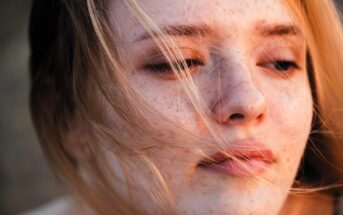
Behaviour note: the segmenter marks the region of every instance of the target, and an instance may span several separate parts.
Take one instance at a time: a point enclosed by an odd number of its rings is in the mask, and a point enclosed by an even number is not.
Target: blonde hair
[[[149,191],[149,198],[153,204],[159,205],[158,213],[165,214],[173,213],[173,202],[167,186],[155,166],[142,151],[133,146],[139,138],[146,142],[154,144],[158,143],[173,146],[158,130],[142,113],[155,110],[144,107],[150,107],[148,101],[130,84],[124,72],[128,67],[121,51],[116,45],[115,36],[109,19],[108,0],[66,1],[56,1],[34,0],[30,22],[31,66],[31,93],[30,97],[32,117],[42,147],[53,169],[78,195],[85,202],[99,214],[146,214],[143,206],[135,207],[124,198],[118,189],[113,187],[111,180],[115,179],[127,183],[130,189],[146,189],[135,185],[136,181],[129,175],[129,169],[139,170],[141,166],[137,166],[132,160],[138,160],[153,173],[156,190]],[[343,34],[339,17],[332,1],[328,0],[303,1],[299,0],[286,0],[285,2],[304,32],[308,48],[308,66],[315,106],[315,119],[301,170],[297,179],[313,185],[312,188],[324,188],[340,192],[339,185],[342,179],[343,160],[343,123],[338,119],[343,119],[343,98],[340,94],[343,90],[343,73],[340,66],[343,61]],[[135,0],[125,0],[125,3],[143,27],[154,37],[157,44],[171,63],[176,58],[185,65],[180,54],[171,41],[164,36],[139,6]],[[220,146],[221,140],[208,121],[209,111],[198,94],[194,83],[191,78],[186,78],[183,85],[195,108],[207,126],[214,139]],[[107,117],[103,110],[103,104],[107,104],[110,111],[125,122],[122,126],[129,132],[135,133],[135,137],[127,137],[109,127]],[[110,150],[115,154],[125,173],[125,178],[121,179],[109,172],[108,161],[102,156],[105,150]],[[88,134],[86,139],[70,140],[68,134],[79,131],[83,134]],[[84,159],[71,151],[74,146],[87,155]],[[177,125],[179,134],[198,138]],[[185,73],[175,73],[180,77],[191,77],[187,69]],[[85,170],[91,181],[86,179],[80,170]],[[141,127],[142,121],[150,126]]]
[[[342,83],[343,79],[343,71],[340,66],[343,61],[343,53],[342,49],[343,41],[343,36],[342,27],[338,13],[333,2],[327,0],[321,1],[317,0],[313,1],[300,1],[285,1],[293,13],[296,20],[303,28],[304,34],[306,38],[308,48],[310,72],[310,78],[312,78],[312,87],[315,109],[315,115],[314,126],[308,147],[307,154],[304,155],[306,160],[308,156],[312,157],[308,163],[312,163],[312,167],[315,168],[318,177],[316,180],[323,185],[333,184],[342,181],[343,159],[342,155],[343,139],[343,125],[340,119],[343,117],[343,99],[342,95],[343,89]],[[328,15],[320,16],[324,11]]]

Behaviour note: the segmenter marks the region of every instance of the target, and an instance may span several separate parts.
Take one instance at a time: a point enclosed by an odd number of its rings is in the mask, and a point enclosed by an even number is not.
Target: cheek
[[[138,74],[135,78],[135,83],[139,88],[149,104],[154,109],[157,111],[151,111],[148,117],[156,123],[161,124],[164,130],[168,130],[165,123],[161,123],[162,119],[159,114],[161,114],[172,122],[176,123],[181,126],[190,131],[194,131],[197,128],[196,113],[192,105],[190,100],[185,93],[181,84],[175,81],[160,81],[151,79]],[[169,129],[174,130],[173,127]]]
[[[280,157],[280,166],[284,166],[281,171],[289,172],[288,176],[291,178],[296,172],[303,154],[311,129],[311,125],[313,112],[313,108],[311,91],[308,83],[304,84],[304,81],[298,81],[290,85],[286,85],[276,90],[274,94],[270,94],[271,101],[270,112],[271,125],[273,134],[269,134],[275,137],[274,142]]]
[[[294,83],[291,87],[287,87],[280,89],[278,94],[273,95],[274,99],[273,106],[275,107],[271,109],[271,117],[279,127],[282,133],[286,134],[290,138],[304,138],[304,136],[308,136],[311,125],[312,117],[313,113],[311,92],[308,84],[300,84]]]

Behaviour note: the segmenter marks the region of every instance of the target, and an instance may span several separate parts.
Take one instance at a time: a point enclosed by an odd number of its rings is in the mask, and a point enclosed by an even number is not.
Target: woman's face
[[[173,39],[185,59],[200,94],[211,111],[210,123],[217,128],[222,138],[227,140],[221,149],[238,157],[238,161],[227,159],[218,148],[205,146],[189,140],[183,145],[174,127],[165,125],[152,113],[149,117],[152,121],[156,119],[162,133],[179,147],[169,147],[147,148],[147,152],[161,173],[173,196],[178,214],[277,214],[282,207],[287,195],[287,191],[292,185],[311,129],[312,111],[312,99],[306,69],[306,46],[301,32],[291,19],[290,14],[280,0],[198,0],[194,1],[180,0],[139,0],[138,4],[149,14],[153,21],[169,38]],[[128,77],[148,100],[151,105],[167,117],[198,136],[208,138],[210,134],[180,83],[174,76],[163,55],[153,40],[121,1],[114,1],[111,7],[113,20],[119,37],[117,42],[126,55],[135,72],[128,72]],[[200,150],[211,157],[207,160],[198,152]]]

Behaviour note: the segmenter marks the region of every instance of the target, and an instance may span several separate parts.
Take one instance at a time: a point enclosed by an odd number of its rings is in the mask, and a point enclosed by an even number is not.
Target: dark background
[[[41,152],[32,125],[29,114],[28,105],[29,82],[28,75],[28,58],[29,54],[28,45],[28,23],[31,0],[0,0],[0,215],[11,215],[16,213],[42,204],[61,194],[56,182],[53,177]]]
[[[29,90],[28,71],[28,59],[29,53],[27,39],[28,23],[31,0],[0,0],[0,147],[0,215],[11,215],[24,210],[38,206],[58,196],[62,195],[63,191],[59,188],[48,167],[40,150],[30,119],[28,107],[28,94]],[[337,0],[341,6],[343,4],[343,0]]]

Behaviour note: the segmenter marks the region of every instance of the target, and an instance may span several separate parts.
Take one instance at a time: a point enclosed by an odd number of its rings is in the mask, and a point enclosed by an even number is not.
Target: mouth
[[[267,149],[268,150],[258,150],[254,151],[242,150],[235,150],[219,152],[212,155],[202,160],[198,164],[199,168],[221,174],[225,174],[233,176],[244,177],[250,177],[258,175],[263,173],[275,163],[275,159],[272,151]]]

